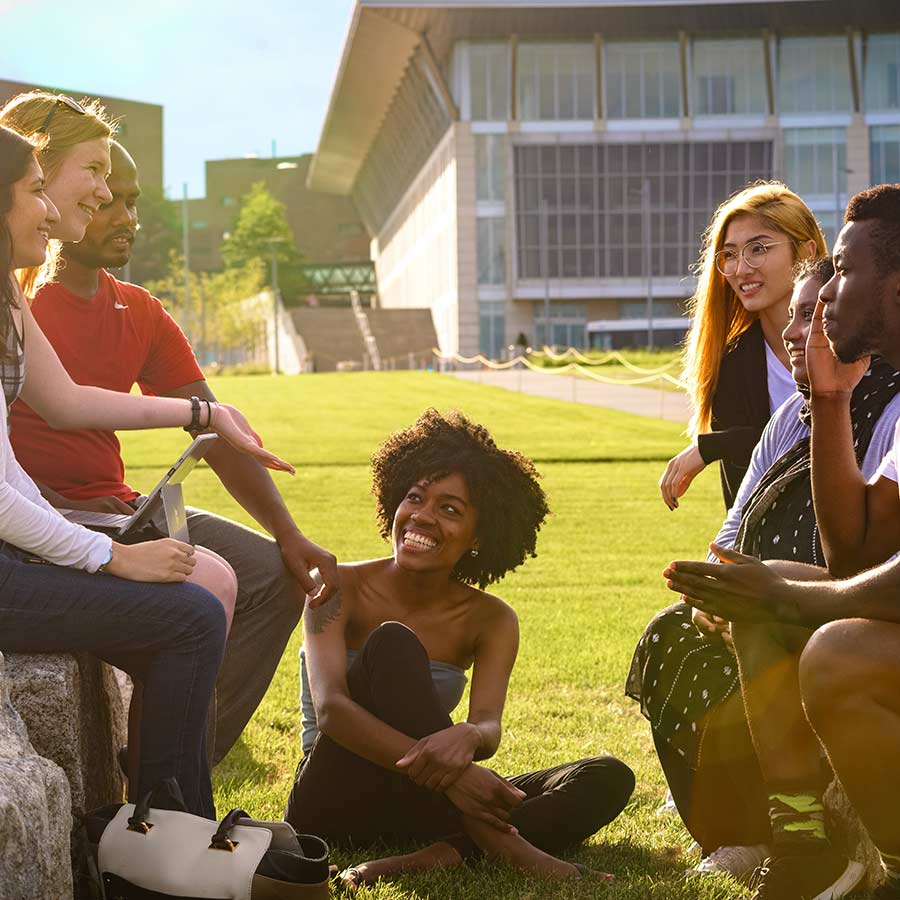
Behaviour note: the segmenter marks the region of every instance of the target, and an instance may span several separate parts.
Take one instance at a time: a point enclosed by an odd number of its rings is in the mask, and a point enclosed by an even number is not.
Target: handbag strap
[[[234,848],[238,846],[239,842],[232,841],[230,834],[231,830],[237,825],[240,819],[251,817],[241,808],[234,808],[223,818],[211,840],[210,845],[210,849],[215,849],[233,852]]]
[[[166,809],[183,812],[187,812],[187,806],[180,788],[175,778],[170,777],[160,781],[149,791],[139,798],[132,815],[128,820],[128,830],[146,834],[154,826],[149,820],[151,806],[161,809]]]

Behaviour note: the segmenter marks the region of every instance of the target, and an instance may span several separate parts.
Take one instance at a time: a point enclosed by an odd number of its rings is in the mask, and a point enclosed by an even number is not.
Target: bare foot
[[[345,888],[355,890],[365,884],[374,884],[380,879],[387,879],[405,872],[424,871],[435,868],[452,866],[460,864],[462,860],[457,850],[446,842],[438,842],[411,853],[364,862],[345,869],[338,877]]]
[[[551,878],[581,878],[588,877],[611,882],[615,877],[606,873],[596,872],[585,867],[563,861],[535,847],[517,833],[502,832],[477,820],[465,817],[464,822],[466,832],[485,853],[490,858],[499,858],[524,871],[540,877]]]

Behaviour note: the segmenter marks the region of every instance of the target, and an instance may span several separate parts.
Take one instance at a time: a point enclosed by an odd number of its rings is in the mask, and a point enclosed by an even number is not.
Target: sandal
[[[362,872],[357,867],[351,866],[334,875],[334,879],[335,883],[350,891],[355,892],[366,883]]]

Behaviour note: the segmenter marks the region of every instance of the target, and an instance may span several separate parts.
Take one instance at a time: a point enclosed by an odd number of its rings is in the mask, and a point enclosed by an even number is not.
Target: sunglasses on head
[[[77,114],[86,115],[87,112],[80,103],[65,95],[56,96],[49,112],[43,123],[36,133],[43,134],[47,134],[49,127],[56,112],[61,106],[67,107]]]

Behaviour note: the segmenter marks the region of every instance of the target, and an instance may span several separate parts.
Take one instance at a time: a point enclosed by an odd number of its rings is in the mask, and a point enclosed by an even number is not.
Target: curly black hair
[[[793,281],[795,285],[807,280],[812,279],[826,283],[834,276],[835,272],[833,261],[830,256],[800,259],[795,265],[792,272]]]
[[[880,184],[858,193],[851,197],[844,215],[844,222],[874,221],[870,234],[876,270],[881,276],[900,271],[900,184]]]
[[[535,556],[537,534],[549,511],[545,494],[538,480],[540,476],[531,461],[519,452],[499,449],[485,427],[471,421],[456,410],[443,415],[433,407],[424,412],[412,426],[392,434],[379,448],[372,460],[373,482],[372,491],[377,501],[377,520],[382,537],[389,540],[396,511],[412,485],[422,480],[433,481],[457,472],[465,478],[473,504],[478,509],[477,532],[479,551],[477,557],[466,553],[458,562],[453,573],[458,580],[484,588],[521,564],[527,556]]]

